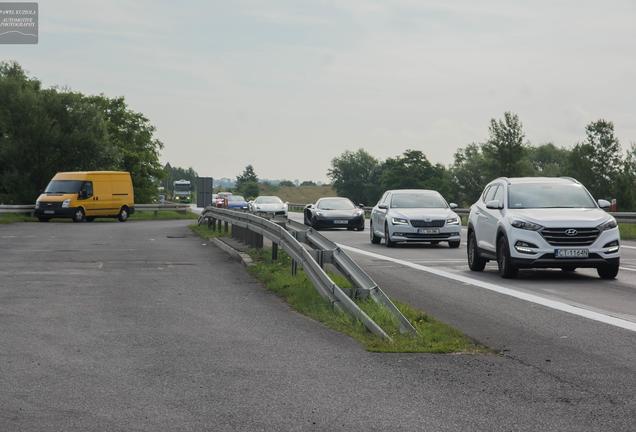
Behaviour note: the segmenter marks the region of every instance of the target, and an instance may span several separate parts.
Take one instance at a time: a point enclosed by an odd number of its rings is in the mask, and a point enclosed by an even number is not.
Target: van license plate
[[[555,249],[555,258],[589,258],[589,249]]]
[[[439,234],[439,229],[423,229],[421,228],[417,230],[418,234]]]
[[[44,210],[44,214],[53,214],[55,213],[54,210]]]
[[[348,224],[349,221],[347,220],[334,220],[334,224]]]

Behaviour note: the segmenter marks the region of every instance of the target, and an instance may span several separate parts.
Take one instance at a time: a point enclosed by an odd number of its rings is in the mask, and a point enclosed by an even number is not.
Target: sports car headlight
[[[598,226],[598,228],[601,232],[602,231],[613,229],[617,227],[617,223],[615,219],[611,219]]]
[[[540,225],[535,223],[534,223],[521,220],[513,220],[511,223],[512,226],[519,229],[529,230],[534,231],[538,231],[542,229],[544,227]]]
[[[318,211],[316,213],[317,216],[321,216],[324,214],[322,212]]]
[[[451,218],[447,218],[446,223],[449,225],[459,225],[459,217],[449,217]]]
[[[392,218],[392,224],[395,225],[408,225],[409,223],[407,219],[401,218],[394,218],[396,217]]]
[[[70,205],[71,200],[69,199],[65,199],[62,203],[62,208],[68,208]]]

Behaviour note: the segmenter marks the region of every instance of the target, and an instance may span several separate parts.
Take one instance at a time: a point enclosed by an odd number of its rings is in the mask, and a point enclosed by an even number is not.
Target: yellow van
[[[92,221],[97,217],[115,217],[124,223],[134,211],[134,195],[131,177],[128,172],[106,171],[89,171],[87,172],[64,172],[56,174],[36,201],[34,214],[42,222],[47,222],[52,218],[72,218],[74,222]]]

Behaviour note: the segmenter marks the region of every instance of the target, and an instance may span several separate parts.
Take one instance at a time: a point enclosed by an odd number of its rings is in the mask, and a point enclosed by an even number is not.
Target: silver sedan
[[[443,241],[448,243],[450,248],[458,248],[461,240],[461,218],[452,210],[458,206],[453,203],[449,204],[437,191],[416,189],[418,190],[392,190],[385,192],[380,200],[372,210],[371,217],[370,239],[372,243],[377,244],[384,238],[387,247],[391,247],[400,242],[428,242],[432,244],[437,244]]]

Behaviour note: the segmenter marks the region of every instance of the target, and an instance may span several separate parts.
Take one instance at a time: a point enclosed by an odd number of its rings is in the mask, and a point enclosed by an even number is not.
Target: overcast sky
[[[636,140],[636,1],[613,1],[510,1],[341,0],[327,1],[133,1],[41,0],[39,45],[0,45],[1,58],[16,60],[47,85],[67,86],[78,91],[126,97],[131,107],[148,115],[165,147],[161,160],[185,167],[192,166],[202,175],[233,178],[248,164],[253,164],[259,177],[325,180],[331,159],[347,149],[364,148],[380,159],[395,155],[409,148],[423,150],[433,162],[450,163],[457,148],[487,138],[489,119],[510,110],[520,114],[528,141],[537,144],[549,141],[569,147],[583,138],[585,124],[600,117],[612,120],[624,148]]]

